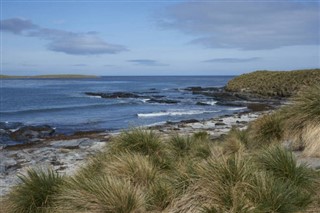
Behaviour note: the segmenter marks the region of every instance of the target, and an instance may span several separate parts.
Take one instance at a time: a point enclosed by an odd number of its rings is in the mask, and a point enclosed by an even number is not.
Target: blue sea
[[[103,77],[92,79],[0,79],[1,85],[0,96],[1,96],[0,115],[0,122],[21,122],[25,125],[32,125],[47,124],[56,128],[56,132],[69,133],[77,131],[96,130],[116,130],[145,125],[151,125],[163,123],[167,121],[179,121],[189,119],[206,119],[225,114],[231,114],[237,111],[244,110],[241,108],[215,105],[215,99],[201,95],[195,95],[190,92],[182,89],[193,86],[210,87],[223,87],[233,76],[196,76],[176,77],[172,76],[162,77],[123,77]],[[156,103],[148,103],[146,98],[108,99],[86,95],[85,92],[103,92],[107,93],[116,92],[132,92],[136,94],[148,96],[153,95],[163,96],[167,99],[180,101],[176,104]],[[205,103],[209,105],[197,105],[197,102]]]

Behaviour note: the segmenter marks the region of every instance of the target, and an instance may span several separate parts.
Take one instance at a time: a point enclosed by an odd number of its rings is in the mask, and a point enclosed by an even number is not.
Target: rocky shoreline
[[[77,132],[71,135],[57,134],[54,128],[46,125],[36,126],[24,126],[20,123],[8,123],[0,122],[0,128],[1,130],[0,135],[7,147],[3,146],[0,149],[0,196],[7,194],[12,186],[16,184],[18,180],[17,174],[25,172],[28,167],[51,167],[59,173],[69,175],[86,162],[86,159],[100,151],[113,136],[119,134],[119,132],[96,131],[86,132]],[[236,106],[247,107],[249,111],[235,113],[232,115],[226,115],[215,118],[200,121],[195,119],[176,122],[168,122],[160,125],[145,127],[160,133],[164,138],[174,134],[190,135],[196,132],[205,131],[209,134],[211,139],[214,140],[225,134],[233,127],[242,128],[246,128],[249,122],[255,119],[262,114],[268,113],[268,111],[282,104],[285,100],[267,98],[245,93],[233,93],[227,91],[223,88],[215,88],[190,87],[182,89],[196,95],[200,94],[211,98],[217,101],[216,104],[231,106]],[[175,101],[158,96],[155,91],[150,91],[150,95],[144,96],[140,94],[123,92],[107,93],[97,93],[87,92],[86,94],[90,96],[99,96],[102,98],[145,98],[149,101],[159,103],[175,104]],[[200,105],[205,103],[197,103]]]
[[[85,164],[87,159],[101,150],[111,138],[120,132],[109,133],[111,132],[83,132],[67,136],[57,136],[47,137],[41,140],[41,143],[30,143],[21,145],[10,146],[0,150],[0,196],[7,194],[12,186],[16,184],[18,180],[17,174],[25,172],[28,167],[50,167],[61,174],[70,175],[78,168]],[[151,130],[158,132],[164,137],[168,137],[174,134],[190,135],[196,132],[202,131],[206,131],[213,140],[218,138],[222,135],[227,133],[232,127],[245,128],[249,122],[255,119],[262,114],[267,113],[267,111],[262,112],[256,112],[236,113],[232,115],[221,116],[216,118],[201,121],[195,120],[189,120],[178,122],[168,122],[161,125],[145,127]]]
[[[40,168],[53,168],[55,171],[64,175],[71,175],[80,167],[85,165],[86,161],[90,156],[94,155],[103,149],[110,139],[121,132],[96,132],[92,131],[79,133],[68,136],[53,136],[42,139],[41,143],[33,143],[11,146],[4,149],[0,150],[0,196],[6,195],[10,190],[10,188],[18,183],[18,174],[24,174],[27,169],[31,167]],[[199,121],[194,119],[177,122],[167,122],[164,124],[145,127],[158,133],[163,137],[169,137],[175,134],[190,135],[197,132],[206,131],[210,136],[210,140],[218,140],[221,136],[225,135],[234,127],[241,129],[247,128],[248,123],[263,115],[272,111],[262,111],[256,112],[248,111],[246,112],[238,112],[231,115],[226,115],[206,120]],[[320,162],[319,158],[306,158],[302,156],[300,152],[293,153],[299,158],[299,162],[307,163],[314,168],[320,168]]]

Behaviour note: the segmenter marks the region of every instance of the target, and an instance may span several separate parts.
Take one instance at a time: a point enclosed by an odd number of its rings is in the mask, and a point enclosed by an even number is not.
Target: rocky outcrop
[[[11,133],[10,134],[10,138],[15,141],[24,142],[34,142],[38,141],[42,139],[53,135],[55,131],[54,128],[51,127],[47,125],[40,125],[38,126],[26,126],[22,127],[15,131]]]
[[[176,104],[180,102],[176,100],[164,99],[158,99],[152,98],[146,101],[149,103],[157,103],[172,104]]]
[[[109,99],[122,98],[136,98],[147,99],[146,102],[148,103],[152,103],[171,104],[176,104],[180,102],[180,101],[168,99],[165,98],[165,96],[159,95],[144,95],[141,93],[135,93],[123,92],[105,93],[86,92],[85,94],[91,96],[97,96],[103,98]],[[147,91],[146,93],[148,93]]]
[[[285,101],[285,99],[278,97],[267,97],[256,94],[245,92],[232,92],[226,91],[224,87],[219,88],[211,87],[206,88],[202,87],[189,87],[183,90],[187,91],[191,91],[193,95],[194,94],[209,97],[215,100],[217,105],[231,106],[242,107],[246,107],[253,111],[261,111],[271,109]],[[196,105],[207,105],[206,103],[202,102],[197,102]]]
[[[98,96],[102,98],[112,99],[119,98],[137,98],[142,97],[138,95],[133,93],[125,92],[121,92],[107,93],[91,92],[87,92],[84,94],[91,96]]]

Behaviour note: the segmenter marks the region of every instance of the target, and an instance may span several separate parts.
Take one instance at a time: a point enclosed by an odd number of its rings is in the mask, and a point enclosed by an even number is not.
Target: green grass
[[[61,193],[57,198],[58,212],[88,212],[121,213],[144,212],[145,200],[144,194],[138,188],[131,185],[129,181],[124,179],[121,179],[108,175],[107,175],[88,178],[84,176],[79,176],[72,178],[63,185]]]
[[[243,74],[229,81],[226,87],[226,90],[236,92],[244,91],[261,95],[266,96],[272,96],[289,97],[295,94],[299,91],[306,86],[310,86],[316,84],[320,81],[320,69],[311,69],[309,70],[281,71],[258,71],[246,74]]]
[[[276,144],[281,142],[284,136],[284,125],[285,125],[284,121],[283,116],[277,113],[271,113],[273,114],[268,114],[261,117],[252,122],[249,126],[248,132],[249,142],[248,146],[253,147],[257,147],[268,146],[272,144]]]
[[[63,177],[51,170],[39,170],[31,169],[27,171],[26,175],[19,175],[20,184],[14,187],[11,192],[5,200],[5,204],[4,208],[6,213],[42,213],[53,212],[54,204],[54,200],[61,188],[63,181]]]
[[[263,146],[258,149],[247,148],[249,131],[232,130],[225,140],[236,139],[243,148],[232,152],[225,152],[225,148],[220,143],[210,141],[207,134],[202,133],[187,137],[177,135],[170,138],[160,140],[159,135],[145,130],[137,129],[122,133],[100,153],[94,157],[74,175],[63,180],[54,173],[32,171],[22,178],[22,183],[13,189],[6,199],[7,203],[5,209],[11,209],[5,212],[47,212],[88,212],[92,213],[109,212],[121,213],[140,212],[227,212],[235,213],[242,212],[291,212],[302,212],[312,208],[317,210],[317,185],[320,176],[313,170],[304,165],[299,165],[291,153],[278,146]],[[160,160],[164,159],[169,162],[170,167],[164,168],[154,161],[154,154]],[[160,151],[167,153],[163,155],[156,155]]]

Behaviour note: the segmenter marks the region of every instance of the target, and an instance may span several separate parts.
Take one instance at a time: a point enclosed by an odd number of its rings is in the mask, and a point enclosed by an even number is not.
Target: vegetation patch
[[[306,87],[317,84],[320,80],[320,69],[312,69],[308,70],[282,71],[257,71],[250,73],[241,75],[229,81],[226,86],[226,90],[232,92],[247,92],[256,94],[264,96],[270,96],[289,97],[295,94],[303,88]]]

